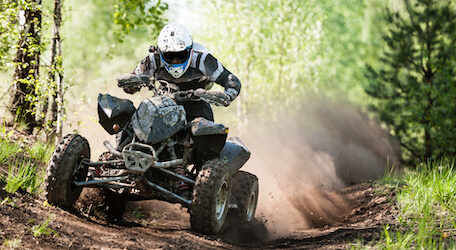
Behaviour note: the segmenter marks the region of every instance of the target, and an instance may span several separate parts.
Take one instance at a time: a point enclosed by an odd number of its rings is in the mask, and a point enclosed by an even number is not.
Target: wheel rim
[[[73,192],[79,188],[81,188],[75,185],[75,182],[82,181],[84,181],[85,180],[87,176],[87,172],[85,171],[87,167],[83,164],[85,158],[80,158],[82,159],[79,159],[77,167],[76,167],[72,176],[72,179],[70,187],[72,192]]]
[[[247,205],[247,212],[246,221],[249,222],[251,221],[254,216],[256,205],[256,193],[254,192],[252,192],[250,196],[249,201]]]
[[[229,189],[228,183],[227,181],[223,181],[223,182],[220,186],[217,194],[216,205],[216,217],[217,221],[219,221],[224,217],[225,211],[227,207],[228,199],[228,193]]]

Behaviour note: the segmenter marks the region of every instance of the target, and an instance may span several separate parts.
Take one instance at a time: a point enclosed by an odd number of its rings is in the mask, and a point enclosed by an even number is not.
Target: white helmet
[[[175,78],[181,77],[187,70],[190,64],[193,52],[193,42],[189,30],[184,25],[177,23],[171,23],[163,27],[158,37],[158,42],[157,44],[160,55],[161,60],[164,64],[166,69],[171,76]]]

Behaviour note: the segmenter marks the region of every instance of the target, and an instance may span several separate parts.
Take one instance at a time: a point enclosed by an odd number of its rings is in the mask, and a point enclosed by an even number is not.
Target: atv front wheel
[[[259,189],[258,178],[254,175],[250,173],[243,171],[239,171],[233,178],[233,188],[232,195],[237,199],[238,208],[236,209],[230,210],[230,218],[232,214],[236,223],[237,224],[243,224],[251,222],[254,218],[257,206]]]
[[[75,134],[71,134],[64,137],[55,148],[46,170],[46,197],[49,203],[68,208],[72,206],[78,198],[82,190],[82,187],[75,186],[74,181],[82,181],[86,180],[88,169],[87,167],[82,167],[81,164],[82,160],[90,158],[90,149],[88,141],[82,136]]]
[[[226,164],[217,159],[215,159],[207,162],[202,168],[198,175],[193,191],[193,197],[190,209],[190,220],[192,229],[205,234],[213,234],[215,235],[219,233],[225,222],[228,210],[231,192],[231,179]]]

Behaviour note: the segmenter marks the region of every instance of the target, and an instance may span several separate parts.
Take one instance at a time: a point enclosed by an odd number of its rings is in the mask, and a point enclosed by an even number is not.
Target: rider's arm
[[[234,100],[239,94],[241,88],[241,84],[238,78],[224,67],[217,59],[210,54],[206,54],[208,55],[204,59],[204,71],[206,75],[208,75],[210,80],[217,83],[225,88],[225,93],[230,97],[230,101]]]
[[[150,77],[152,77],[155,70],[156,69],[155,60],[153,60],[153,53],[151,53],[140,62],[135,69],[131,72],[132,74],[137,76],[146,75]],[[126,93],[133,94],[139,91],[141,87],[131,87],[127,88],[123,88]]]
[[[154,55],[155,54],[151,53],[143,59],[137,66],[133,71],[132,73],[138,76],[142,75],[146,75],[150,77],[153,77],[153,73],[154,73],[157,67],[154,59]]]

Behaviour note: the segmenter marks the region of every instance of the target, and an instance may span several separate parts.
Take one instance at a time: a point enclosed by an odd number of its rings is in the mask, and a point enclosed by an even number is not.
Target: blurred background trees
[[[384,7],[383,1],[371,1],[367,5],[364,1],[352,0],[337,0],[329,2],[319,1],[246,1],[242,3],[226,0],[224,1],[214,1],[207,8],[208,21],[204,23],[205,29],[202,36],[227,66],[239,74],[243,84],[242,97],[238,113],[242,115],[241,121],[247,122],[248,115],[273,118],[284,110],[297,110],[303,98],[319,95],[331,98],[347,99],[355,103],[365,103],[366,97],[362,87],[365,81],[363,73],[366,61],[374,63],[379,50],[382,31],[382,21],[378,19]],[[223,32],[213,32],[219,29]]]
[[[46,117],[49,96],[57,97],[57,83],[61,81],[60,91],[66,104],[66,118],[64,130],[94,130],[96,121],[96,95],[103,91],[138,101],[151,93],[143,91],[134,96],[125,95],[117,86],[114,79],[119,74],[131,71],[142,58],[147,55],[149,46],[156,43],[158,32],[167,21],[177,21],[186,24],[192,32],[195,40],[205,45],[225,66],[239,77],[243,85],[241,95],[233,105],[222,111],[215,109],[216,115],[237,125],[240,132],[254,119],[274,122],[280,115],[299,116],[304,100],[319,96],[331,99],[343,99],[364,110],[372,108],[371,116],[380,118],[385,128],[399,139],[404,149],[406,159],[421,159],[454,154],[456,105],[454,95],[454,21],[455,5],[449,0],[426,1],[422,0],[370,0],[299,1],[283,0],[277,1],[257,0],[235,1],[231,0],[189,1],[168,0],[164,1],[99,0],[81,1],[70,0],[60,1],[61,15],[59,34],[55,34],[55,3],[32,0],[0,0],[0,67],[1,91],[6,93],[13,88],[15,82],[25,82],[32,92],[28,94],[32,107],[27,107],[28,114],[34,116],[38,128],[50,123],[40,121],[35,116]],[[36,70],[25,69],[26,76],[18,78],[23,80],[13,81],[14,69],[18,67],[15,58],[23,32],[20,27],[20,14],[28,2],[42,13],[41,27],[32,47],[26,49],[28,55],[35,55],[29,67],[40,66]],[[61,51],[53,50],[56,36],[60,38]],[[10,94],[3,94],[5,99],[10,98]],[[56,123],[51,119],[51,130]],[[19,113],[13,110],[14,117]]]

